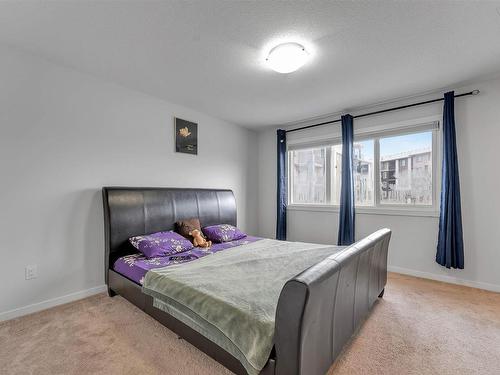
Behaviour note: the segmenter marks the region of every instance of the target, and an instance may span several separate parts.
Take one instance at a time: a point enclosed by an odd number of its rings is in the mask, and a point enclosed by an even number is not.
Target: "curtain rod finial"
[[[478,95],[480,92],[480,90],[476,90],[478,89],[472,91],[472,95]]]

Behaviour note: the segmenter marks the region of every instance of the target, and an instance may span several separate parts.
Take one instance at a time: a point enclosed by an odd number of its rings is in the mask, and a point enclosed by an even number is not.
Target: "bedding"
[[[182,236],[174,231],[164,231],[150,234],[131,237],[129,238],[129,242],[137,249],[148,258],[172,255],[178,253],[184,252],[193,248],[193,244]]]
[[[208,239],[214,242],[218,243],[241,239],[247,235],[241,231],[237,227],[227,224],[220,224],[218,225],[208,226],[201,229]]]
[[[178,264],[151,270],[146,274],[143,285],[143,292],[153,297],[154,306],[172,315],[205,336],[237,358],[251,375],[257,375],[267,362],[273,346],[276,310],[280,293],[284,285],[288,280],[331,255],[340,252],[344,247],[263,239],[186,264]]]
[[[247,236],[242,239],[223,243],[218,243],[214,244],[209,248],[195,248],[181,253],[167,256],[148,258],[141,253],[133,254],[118,258],[114,264],[113,269],[129,279],[139,284],[143,284],[144,277],[149,270],[162,267],[166,267],[175,264],[186,263],[220,251],[260,240],[260,238],[251,236]]]

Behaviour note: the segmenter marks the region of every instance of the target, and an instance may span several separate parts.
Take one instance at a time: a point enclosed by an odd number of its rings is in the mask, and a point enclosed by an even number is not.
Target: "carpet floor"
[[[367,320],[327,374],[500,374],[500,294],[390,273],[384,298],[377,302]],[[161,325],[121,297],[110,298],[103,294],[9,321],[0,323],[0,374],[183,374],[204,375],[231,374],[225,368]]]

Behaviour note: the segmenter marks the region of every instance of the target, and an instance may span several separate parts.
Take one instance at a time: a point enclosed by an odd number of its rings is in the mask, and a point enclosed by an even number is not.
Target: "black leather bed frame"
[[[387,253],[391,232],[387,229],[382,229],[350,247],[339,256],[332,256],[306,270],[287,282],[282,291],[277,306],[274,347],[267,364],[260,374],[295,375],[320,375],[325,373],[334,361],[344,346],[366,317],[377,298],[382,296],[387,278]],[[113,265],[117,258],[136,252],[126,239],[134,235],[172,229],[176,221],[198,216],[203,226],[224,223],[236,225],[236,205],[233,193],[229,190],[203,189],[108,187],[103,187],[105,240],[105,277],[110,297],[119,294],[183,338],[237,374],[246,374],[246,370],[236,358],[188,326],[166,313],[152,306],[152,298],[142,293],[141,286],[113,270]]]

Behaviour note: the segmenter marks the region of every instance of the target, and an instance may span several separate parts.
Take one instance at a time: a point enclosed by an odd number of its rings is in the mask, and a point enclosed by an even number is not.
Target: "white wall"
[[[239,226],[250,233],[257,233],[257,174],[257,133],[221,121],[192,110],[153,98],[94,78],[3,46],[0,50],[0,172],[1,180],[0,249],[2,256],[0,279],[0,320],[99,291],[104,283],[104,249],[101,186],[109,185],[230,188],[237,198]],[[199,154],[196,156],[174,153],[173,115],[199,123]],[[38,264],[39,277],[25,282],[24,269],[27,264]]]
[[[500,80],[496,79],[457,89],[458,93],[480,88],[481,95],[456,99],[455,104],[458,148],[459,153],[465,251],[465,270],[448,270],[435,263],[436,242],[438,227],[438,217],[395,216],[358,213],[356,217],[356,238],[360,238],[382,227],[388,227],[393,231],[388,260],[390,268],[394,271],[500,291],[500,247],[499,243],[500,219],[500,200],[499,196],[500,176],[498,165],[500,157]],[[276,161],[275,129],[259,132],[259,169],[260,173],[259,194],[259,235],[273,237],[275,232]],[[338,212],[288,211],[288,235],[290,240],[311,241],[325,243],[336,243],[338,224]],[[354,124],[356,130],[442,114],[442,103],[356,120]],[[339,125],[331,125],[298,133],[289,133],[292,138],[339,134]],[[395,104],[402,104],[422,99],[418,98]]]

